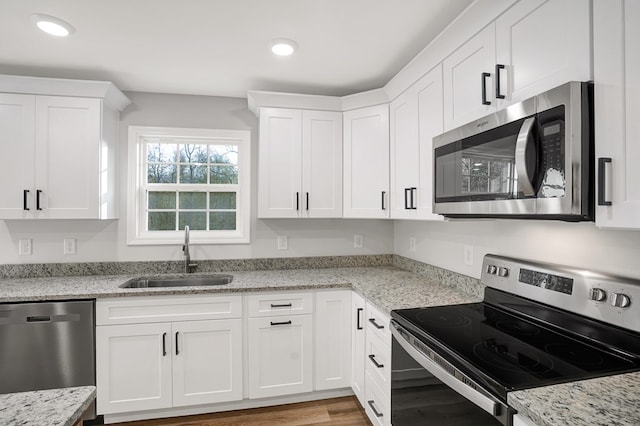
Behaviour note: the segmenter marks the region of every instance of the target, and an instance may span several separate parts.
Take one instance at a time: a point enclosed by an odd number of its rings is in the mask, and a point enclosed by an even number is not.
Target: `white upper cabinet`
[[[444,60],[444,131],[449,130],[467,123],[508,105],[538,94],[572,80],[586,81],[592,79],[590,44],[590,2],[582,0],[521,0],[459,48]]]
[[[335,112],[274,108],[260,108],[259,179],[258,212],[259,218],[342,217],[342,114]]]
[[[596,200],[596,225],[600,227],[615,228],[640,229],[640,169],[638,165],[640,160],[640,88],[638,77],[640,73],[640,3],[636,0],[594,0],[594,62],[595,84],[595,143],[598,190]]]
[[[45,79],[9,76],[0,76],[0,91],[10,90],[22,93],[0,93],[0,134],[3,141],[0,147],[0,153],[7,163],[0,173],[4,185],[0,201],[0,219],[116,219],[116,154],[118,134],[119,111],[130,101],[110,83],[94,82],[85,83],[66,80],[62,83],[55,79]],[[65,91],[79,96],[57,96]],[[103,91],[110,92],[102,97]]]
[[[441,220],[442,216],[432,214],[433,180],[433,155],[432,138],[443,132],[443,99],[442,66],[438,65],[390,104],[391,218]]]
[[[502,95],[505,99],[497,99],[498,108],[529,98],[571,80],[587,81],[592,79],[590,45],[590,2],[583,0],[529,0],[518,2],[496,20],[496,45],[497,63],[506,67],[500,71],[500,93],[496,91],[495,96]]]
[[[343,116],[344,120],[344,193],[343,214],[345,218],[389,218],[389,104],[384,104],[345,112]]]

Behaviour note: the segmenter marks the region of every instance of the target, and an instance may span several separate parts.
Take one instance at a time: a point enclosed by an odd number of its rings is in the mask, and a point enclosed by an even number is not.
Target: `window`
[[[190,227],[190,242],[195,243],[248,243],[250,222],[250,135],[250,131],[169,128],[129,126],[129,185],[128,244],[176,244],[183,241],[185,225]]]

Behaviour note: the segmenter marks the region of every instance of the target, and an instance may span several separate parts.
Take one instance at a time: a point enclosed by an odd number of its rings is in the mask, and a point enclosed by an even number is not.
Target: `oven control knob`
[[[497,267],[494,265],[488,265],[487,268],[487,273],[494,275],[495,275],[497,271]]]
[[[499,267],[497,273],[500,277],[506,277],[508,276],[509,272],[508,268],[504,267]]]
[[[600,302],[605,301],[607,297],[607,295],[606,291],[600,288],[592,288],[589,296],[590,300],[592,300]]]
[[[629,296],[623,293],[613,293],[612,296],[611,300],[611,304],[616,307],[625,308],[629,307],[631,304],[631,300]]]

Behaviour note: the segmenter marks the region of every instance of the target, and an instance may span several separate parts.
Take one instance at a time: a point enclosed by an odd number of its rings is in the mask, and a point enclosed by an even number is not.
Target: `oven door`
[[[511,425],[513,411],[505,404],[484,390],[454,367],[412,338],[409,332],[393,320],[391,325],[392,337],[391,408],[391,421],[394,426],[411,426],[421,424],[434,424],[444,426],[482,426]]]

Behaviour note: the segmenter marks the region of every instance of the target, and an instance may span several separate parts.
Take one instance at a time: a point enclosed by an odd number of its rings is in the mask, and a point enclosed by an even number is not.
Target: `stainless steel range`
[[[640,281],[555,265],[525,261],[487,254],[484,260],[481,282],[487,286],[483,302],[392,311],[392,425],[399,426],[423,424],[454,425],[511,425],[515,411],[507,405],[507,392],[640,370]]]

